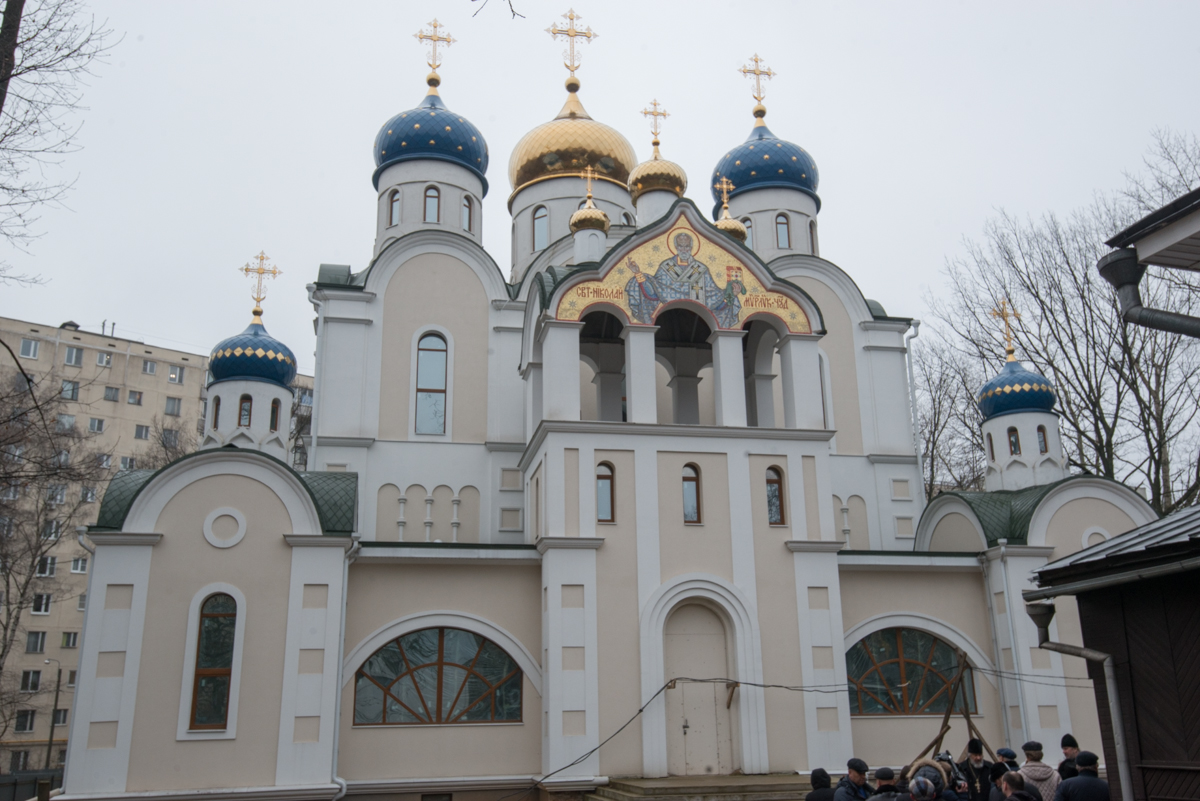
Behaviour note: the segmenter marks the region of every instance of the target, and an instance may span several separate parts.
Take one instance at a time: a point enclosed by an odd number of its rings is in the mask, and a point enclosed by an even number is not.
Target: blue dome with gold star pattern
[[[212,378],[210,385],[229,380],[252,380],[268,382],[289,388],[297,373],[297,364],[293,352],[284,344],[268,334],[259,315],[262,310],[256,309],[252,324],[242,332],[219,343],[211,353],[209,368]]]
[[[1007,362],[998,374],[981,388],[977,395],[977,406],[985,421],[1002,415],[1020,412],[1052,412],[1057,400],[1053,385],[1042,375],[1025,367],[1017,360]]]
[[[428,78],[432,89],[418,107],[398,114],[384,124],[375,139],[374,157],[377,168],[373,175],[373,182],[377,190],[380,175],[390,165],[408,160],[425,159],[441,160],[461,165],[476,174],[483,184],[483,195],[486,196],[488,185],[485,175],[488,164],[488,150],[486,142],[478,128],[462,116],[448,110],[436,91],[437,79],[435,73]]]
[[[747,140],[728,151],[714,168],[710,187],[726,177],[735,187],[729,194],[730,199],[754,189],[769,188],[796,189],[812,197],[820,210],[820,199],[817,193],[819,175],[814,160],[801,146],[775,137],[760,116]],[[719,190],[713,187],[712,194],[715,201],[713,216],[716,220],[723,206]]]

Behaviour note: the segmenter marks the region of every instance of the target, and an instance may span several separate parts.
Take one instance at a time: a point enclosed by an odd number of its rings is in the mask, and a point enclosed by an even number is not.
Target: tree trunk
[[[7,98],[9,84],[15,67],[15,53],[19,39],[20,27],[25,0],[8,0],[5,4],[2,21],[0,25],[0,112],[2,112]]]

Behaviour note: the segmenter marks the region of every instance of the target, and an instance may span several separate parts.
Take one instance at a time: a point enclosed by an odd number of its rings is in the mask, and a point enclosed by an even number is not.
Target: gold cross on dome
[[[714,186],[720,192],[722,197],[723,207],[727,208],[728,204],[728,194],[735,189],[735,185],[726,177],[722,177]]]
[[[1016,361],[1013,344],[1012,329],[1010,321],[1014,319],[1019,320],[1020,314],[1009,307],[1007,299],[1001,299],[1000,309],[990,311],[991,316],[1003,320],[1004,324],[1004,334],[1006,346],[1006,361]]]
[[[595,170],[589,165],[584,169],[584,174],[587,184],[587,199],[590,205],[592,198],[592,182],[596,174]]]
[[[586,43],[598,37],[598,34],[594,33],[589,26],[585,28],[577,28],[575,22],[582,17],[570,8],[567,13],[561,16],[569,22],[566,26],[552,26],[546,29],[556,41],[560,35],[568,39],[568,50],[563,54],[566,60],[564,64],[573,76],[575,72],[580,66],[578,57],[575,51],[575,38],[582,38]]]
[[[436,71],[441,64],[438,58],[438,44],[448,47],[457,41],[448,35],[442,36],[438,32],[446,32],[436,18],[429,23],[430,32],[422,31],[414,35],[420,42],[430,42],[430,54],[428,64],[432,70]]]
[[[754,64],[753,69],[747,66],[743,66],[739,71],[746,77],[754,76],[755,88],[753,95],[757,102],[762,103],[765,94],[762,87],[762,80],[764,77],[769,80],[776,74],[769,68],[763,68],[761,60],[757,53],[749,60]]]
[[[264,278],[274,278],[282,274],[282,270],[272,265],[268,267],[266,263],[269,258],[263,250],[251,260],[258,263],[254,267],[249,263],[238,269],[248,277],[253,276],[257,278],[256,288],[251,294],[256,303],[254,313],[257,317],[262,314],[261,304],[265,297],[266,292],[263,283]]]
[[[651,107],[642,111],[643,115],[650,118],[652,135],[657,139],[661,129],[661,121],[671,115],[659,106],[660,105],[655,98],[650,105]]]

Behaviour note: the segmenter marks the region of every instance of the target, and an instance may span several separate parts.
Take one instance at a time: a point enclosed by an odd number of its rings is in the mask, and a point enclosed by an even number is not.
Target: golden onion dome
[[[598,230],[607,234],[610,227],[610,221],[608,215],[602,210],[592,205],[589,200],[589,205],[579,209],[572,214],[569,223],[571,233],[575,233],[581,230]]]
[[[659,141],[656,137],[653,141],[653,155],[650,160],[639,164],[630,173],[628,185],[634,204],[643,193],[658,190],[667,190],[682,198],[687,186],[686,174],[680,165],[662,158],[659,149]]]
[[[743,223],[731,217],[727,214],[714,224],[718,229],[741,242],[745,242],[747,238],[747,229]]]
[[[554,119],[531,130],[519,141],[510,158],[509,175],[514,195],[526,186],[541,180],[558,177],[582,177],[585,168],[590,165],[597,173],[596,178],[626,186],[631,169],[636,163],[636,154],[627,139],[614,129],[591,118],[577,97],[580,82],[573,76],[567,79],[568,100]]]

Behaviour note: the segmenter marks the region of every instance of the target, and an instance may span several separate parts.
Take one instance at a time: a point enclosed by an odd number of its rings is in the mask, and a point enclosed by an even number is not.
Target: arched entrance
[[[732,718],[727,702],[727,689],[724,683],[679,682],[674,689],[666,689],[668,772],[672,775],[730,774],[734,768]],[[664,666],[667,679],[686,676],[701,679],[730,677],[726,630],[722,619],[707,606],[692,603],[677,607],[667,620],[664,632]]]

